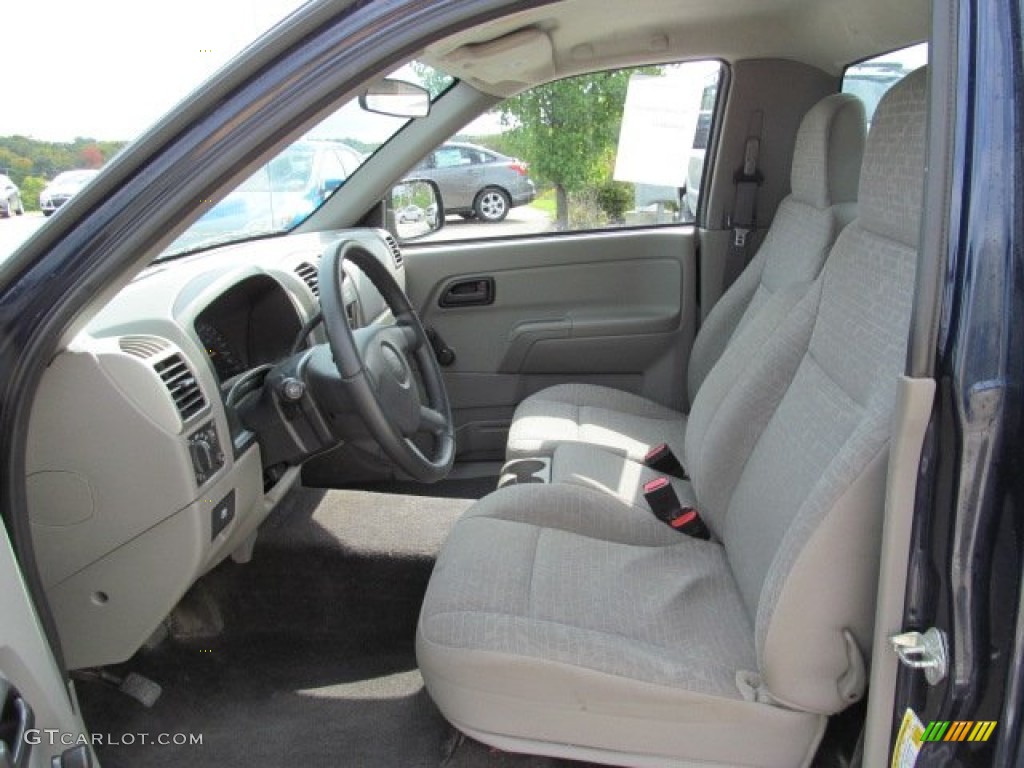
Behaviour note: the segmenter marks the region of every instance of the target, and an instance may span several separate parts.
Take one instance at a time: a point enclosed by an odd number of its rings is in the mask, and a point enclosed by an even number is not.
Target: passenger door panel
[[[588,382],[626,389],[675,407],[681,406],[686,357],[694,333],[696,283],[693,227],[680,226],[406,246],[407,290],[425,325],[434,329],[455,354],[455,362],[444,370],[457,424],[460,459],[494,459],[502,457],[508,428],[515,406],[527,395],[558,382]],[[489,290],[487,301],[451,302],[453,287],[483,299]]]

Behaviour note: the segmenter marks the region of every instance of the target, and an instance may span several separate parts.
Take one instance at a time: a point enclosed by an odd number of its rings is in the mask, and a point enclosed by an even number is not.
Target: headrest
[[[864,229],[917,248],[923,201],[925,164],[927,90],[927,70],[923,67],[906,77],[886,93],[875,112],[865,151],[859,194],[859,222]]]
[[[794,149],[791,174],[791,190],[794,198],[819,209],[856,201],[865,141],[865,113],[862,101],[850,94],[833,94],[823,99],[810,109],[801,122]]]

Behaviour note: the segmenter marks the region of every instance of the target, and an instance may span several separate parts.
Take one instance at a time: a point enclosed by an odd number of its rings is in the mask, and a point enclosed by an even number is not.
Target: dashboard
[[[275,279],[267,275],[254,275],[243,279],[222,293],[199,314],[193,324],[193,329],[207,356],[219,381],[223,384],[259,365],[275,362],[287,355],[302,326],[292,301],[284,287]]]
[[[356,240],[389,267],[401,287],[405,285],[401,254],[393,238],[380,229],[358,229],[280,237],[224,247],[147,268],[129,284],[50,362],[32,410],[26,461],[29,509],[37,561],[61,636],[76,639],[64,649],[69,668],[105,665],[127,660],[146,640],[196,579],[229,555],[242,562],[250,558],[258,526],[298,480],[301,467],[289,465],[268,476],[256,437],[242,426],[227,399],[236,381],[287,358],[295,345],[309,346],[327,341],[322,329],[311,322],[319,314],[319,259],[325,248],[341,237]],[[364,275],[347,263],[341,286],[346,314],[355,327],[388,318],[384,300]]]

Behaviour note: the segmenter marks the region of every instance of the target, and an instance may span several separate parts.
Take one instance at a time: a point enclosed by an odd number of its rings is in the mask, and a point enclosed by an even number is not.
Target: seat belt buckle
[[[740,248],[746,247],[747,238],[750,232],[750,229],[737,227],[734,230],[734,246]]]
[[[674,529],[689,536],[702,539],[710,539],[710,532],[695,508],[682,506],[668,478],[660,477],[645,483],[643,487],[643,494],[654,515],[660,520]]]
[[[692,537],[704,540],[710,539],[710,532],[706,525],[701,518],[698,511],[691,507],[680,508],[679,514],[673,517],[669,524],[673,529]]]
[[[644,465],[660,473],[684,479],[689,479],[684,467],[666,443],[660,443],[649,450],[644,459]]]

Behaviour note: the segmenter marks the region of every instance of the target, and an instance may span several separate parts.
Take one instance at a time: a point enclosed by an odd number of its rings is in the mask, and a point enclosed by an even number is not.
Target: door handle
[[[495,299],[495,282],[493,277],[474,277],[456,280],[448,284],[442,292],[439,304],[442,308],[491,305]]]
[[[28,702],[5,680],[0,677],[0,768],[24,768],[28,766],[31,746],[26,739],[26,735],[34,726],[34,714]]]

